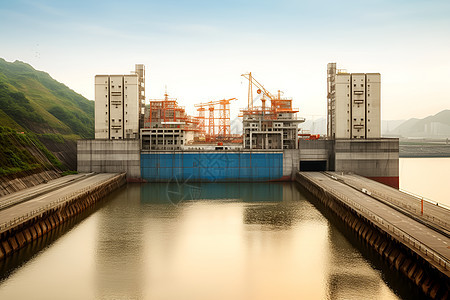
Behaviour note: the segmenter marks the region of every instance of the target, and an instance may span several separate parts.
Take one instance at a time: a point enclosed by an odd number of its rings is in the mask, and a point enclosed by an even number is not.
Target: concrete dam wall
[[[140,181],[161,182],[175,180],[203,181],[210,182],[248,181],[293,180],[297,171],[334,171],[351,172],[380,181],[394,187],[398,188],[398,139],[344,140],[303,140],[299,142],[299,149],[267,150],[247,150],[243,149],[225,150],[187,150],[155,151],[143,150],[139,140],[82,140],[78,141],[78,172],[83,173],[95,172],[100,173],[104,172],[108,173],[127,172],[127,181]]]
[[[38,239],[63,224],[67,222],[73,217],[79,214],[89,208],[116,189],[126,184],[125,174],[120,174],[95,186],[90,187],[63,198],[55,204],[49,204],[41,209],[32,211],[25,213],[20,217],[12,219],[0,226],[0,260],[11,255],[26,245]]]
[[[416,286],[427,296],[433,299],[448,299],[450,296],[450,281],[448,276],[449,272],[446,264],[439,260],[433,259],[433,255],[429,252],[425,255],[388,232],[377,225],[376,216],[369,218],[357,208],[350,205],[343,200],[346,196],[339,194],[332,193],[329,189],[324,187],[327,183],[318,184],[317,182],[311,180],[299,172],[296,176],[296,181],[304,187],[309,192],[318,199],[322,206],[347,227],[356,237],[379,255],[391,268],[396,270],[407,278],[411,284]]]

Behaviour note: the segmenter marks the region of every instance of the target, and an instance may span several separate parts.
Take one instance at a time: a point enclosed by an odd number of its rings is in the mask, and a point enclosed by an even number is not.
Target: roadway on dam
[[[440,265],[443,272],[450,275],[450,240],[445,229],[440,226],[432,227],[429,222],[425,222],[411,214],[405,214],[403,208],[408,205],[417,207],[417,203],[412,202],[409,195],[359,176],[330,172],[323,173],[317,172],[300,172],[300,175],[308,179],[318,186],[334,195],[348,205],[374,223],[383,230],[407,246],[426,257],[436,265]],[[441,217],[444,222],[450,220],[450,214],[447,209],[437,207],[433,210],[427,205],[424,210],[429,210],[428,214],[436,219]],[[389,203],[379,198],[381,194],[386,198],[395,199]]]
[[[21,191],[0,197],[0,232],[4,231],[13,223],[19,219],[29,217],[37,213],[44,212],[46,208],[55,205],[59,205],[73,196],[86,190],[86,189],[94,187],[118,175],[117,173],[104,173],[100,174],[88,173],[83,174],[69,175]]]
[[[413,218],[417,218],[441,231],[443,233],[448,237],[450,236],[450,212],[449,208],[418,197],[398,190],[386,185],[355,174],[347,174],[336,172],[326,172],[327,175],[334,176],[338,180],[354,188],[362,191],[364,189],[366,193],[381,201],[395,206],[405,211],[405,213],[410,214]],[[422,207],[422,199],[423,201],[423,210]]]

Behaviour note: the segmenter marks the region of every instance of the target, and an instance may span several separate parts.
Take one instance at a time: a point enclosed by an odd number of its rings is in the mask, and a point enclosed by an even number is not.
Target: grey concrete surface
[[[380,228],[391,235],[396,239],[422,255],[439,266],[445,263],[446,274],[450,274],[449,268],[450,254],[450,239],[444,235],[439,233],[425,225],[405,215],[392,207],[377,200],[364,193],[326,175],[327,174],[316,172],[300,172],[300,175],[310,180],[325,190],[333,194],[351,207],[370,220]]]
[[[127,178],[140,178],[140,140],[79,140],[77,143],[77,167],[78,172],[116,173],[127,172]]]
[[[84,179],[90,176],[94,175],[94,173],[83,173],[77,174],[69,175],[46,182],[23,190],[0,197],[0,210],[5,208],[27,200],[31,199],[40,195],[73,183]]]
[[[81,191],[89,187],[93,187],[106,181],[118,175],[117,173],[105,173],[103,174],[99,174],[88,177],[82,180],[76,181],[71,184],[62,187],[58,189],[49,191],[41,195],[35,197],[29,200],[6,208],[0,211],[0,228],[4,229],[4,225],[14,220],[30,214],[31,213],[59,200]],[[17,198],[7,198],[13,201],[22,199],[24,193],[30,193],[29,189],[10,195]],[[56,185],[61,184],[61,182],[66,182],[71,179],[63,177],[46,183],[53,186]],[[41,185],[33,189],[35,190],[42,189]]]
[[[423,215],[421,212],[421,199],[402,192],[396,189],[378,182],[353,174],[344,174],[337,172],[327,172],[331,175],[334,176],[345,183],[359,190],[366,189],[366,191],[382,200],[397,206],[407,211],[416,217],[440,227],[450,232],[450,210],[444,207],[425,201],[423,203]]]

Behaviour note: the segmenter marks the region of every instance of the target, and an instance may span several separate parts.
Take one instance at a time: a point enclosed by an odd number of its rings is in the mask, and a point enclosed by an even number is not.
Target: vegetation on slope
[[[83,138],[93,138],[94,134],[94,102],[88,100],[82,96],[76,93],[63,84],[58,82],[50,77],[47,73],[36,70],[29,65],[25,63],[17,61],[10,63],[0,58],[0,108],[4,113],[21,126],[27,130],[37,133],[75,134]]]
[[[0,123],[1,127],[0,136],[0,175],[10,174],[21,171],[50,167],[76,169],[76,140],[82,138],[94,138],[94,102],[87,99],[55,80],[47,73],[36,70],[28,64],[18,61],[10,63],[0,58]]]
[[[6,127],[0,127],[0,174],[1,176],[28,170],[52,168],[56,167],[61,169],[63,167],[61,163],[37,138],[35,134],[31,133],[21,133]]]

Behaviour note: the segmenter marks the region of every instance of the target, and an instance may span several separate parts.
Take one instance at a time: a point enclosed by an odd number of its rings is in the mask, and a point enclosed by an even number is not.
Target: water
[[[341,228],[324,216],[324,212],[314,199],[307,197],[294,183],[280,184],[229,184],[196,185],[132,184],[114,193],[90,215],[73,227],[63,228],[47,241],[41,243],[43,249],[38,251],[39,245],[34,244],[24,249],[3,264],[0,286],[0,299],[368,299],[390,299],[409,298],[407,284],[388,270],[380,270],[381,263]]]
[[[400,180],[400,189],[405,190],[443,204],[450,208],[450,197],[448,191],[448,186],[450,182],[450,158],[401,158],[399,162]]]

